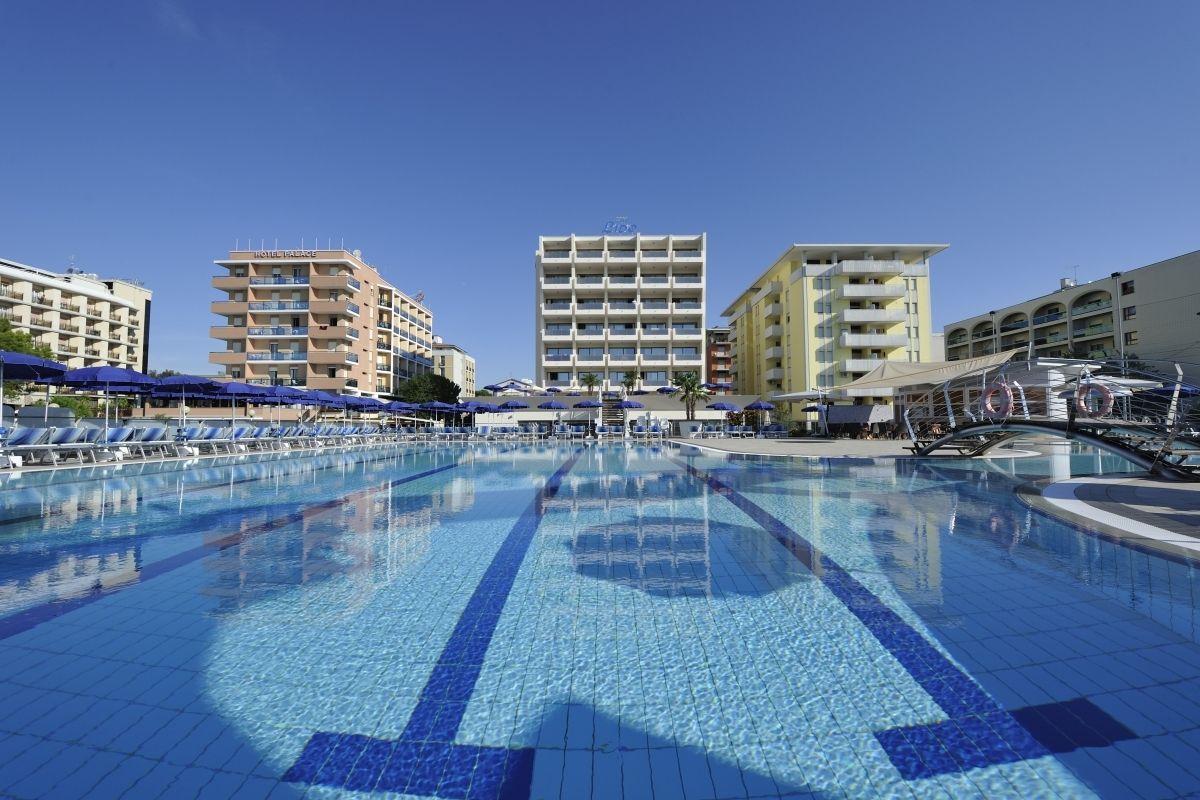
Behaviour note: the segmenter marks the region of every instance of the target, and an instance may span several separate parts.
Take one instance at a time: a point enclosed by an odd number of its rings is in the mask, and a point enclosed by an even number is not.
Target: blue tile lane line
[[[1104,746],[1136,735],[1091,702],[1083,698],[1007,712],[978,685],[853,576],[796,531],[721,480],[679,459],[673,459],[680,467],[745,513],[802,563],[846,606],[951,719],[937,723],[905,727],[874,733],[895,767],[906,780],[1030,759],[1087,746]]]
[[[438,659],[399,740],[384,740],[360,735],[319,732],[311,737],[296,762],[285,773],[281,780],[363,791],[382,791],[450,798],[492,798],[510,800],[529,798],[533,767],[533,750],[457,744],[453,743],[481,671],[486,653],[521,565],[531,545],[546,508],[583,451],[577,448],[548,480],[510,530],[465,607]]]
[[[98,588],[90,593],[65,601],[53,601],[34,606],[0,619],[0,640],[6,639],[90,604],[110,595],[170,572],[204,557],[240,544],[252,538],[302,521],[308,516],[355,502],[366,494],[374,494],[380,490],[373,487],[326,501],[303,506],[287,514],[148,564],[139,571],[135,580],[104,590]],[[451,463],[393,480],[388,482],[388,490],[460,466],[461,460],[457,459]]]

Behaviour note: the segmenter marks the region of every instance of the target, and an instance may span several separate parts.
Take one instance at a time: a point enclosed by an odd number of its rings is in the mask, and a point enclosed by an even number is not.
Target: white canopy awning
[[[917,362],[885,361],[865,375],[851,382],[831,389],[828,393],[836,395],[845,390],[871,390],[894,389],[926,385],[935,385],[1000,365],[1008,361],[1016,354],[1026,352],[1022,349],[957,361]],[[774,399],[787,400],[807,400],[817,396],[814,391],[777,394]]]

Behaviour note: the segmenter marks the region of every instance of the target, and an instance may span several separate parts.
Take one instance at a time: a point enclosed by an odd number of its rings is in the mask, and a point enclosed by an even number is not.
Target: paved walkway
[[[905,447],[910,443],[907,439],[895,440],[817,439],[813,438],[799,439],[702,439],[672,438],[673,442],[682,445],[692,445],[724,452],[779,456],[828,457],[891,457],[912,455]]]

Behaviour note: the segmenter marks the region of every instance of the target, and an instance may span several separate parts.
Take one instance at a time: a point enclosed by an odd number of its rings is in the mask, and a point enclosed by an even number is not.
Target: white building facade
[[[541,236],[535,258],[535,382],[546,387],[581,388],[588,374],[595,375],[600,389],[616,390],[632,381],[634,388],[652,390],[670,384],[676,375],[687,372],[704,375],[706,235],[637,235],[622,236]]]
[[[13,329],[28,332],[37,344],[49,347],[55,360],[72,368],[108,365],[146,371],[149,350],[149,318],[152,293],[135,281],[103,278],[77,270],[58,273],[0,258],[0,318],[8,319]]]

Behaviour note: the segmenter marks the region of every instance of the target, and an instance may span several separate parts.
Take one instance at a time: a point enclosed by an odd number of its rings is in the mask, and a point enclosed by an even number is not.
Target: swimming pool
[[[333,455],[233,457],[203,463],[106,466],[15,477],[0,491],[0,795],[16,797],[593,797],[1172,797],[1200,791],[1200,656],[1195,565],[1183,557],[1134,547],[1070,527],[1025,507],[1012,490],[1027,478],[1114,466],[1089,455],[977,461],[729,458],[673,447],[495,445],[415,446]]]

